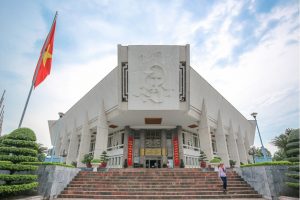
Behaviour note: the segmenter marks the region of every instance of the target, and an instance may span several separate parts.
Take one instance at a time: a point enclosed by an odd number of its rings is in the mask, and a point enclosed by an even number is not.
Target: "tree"
[[[35,134],[31,129],[27,128],[20,128],[15,130],[0,140],[0,170],[6,171],[6,173],[0,174],[0,196],[3,195],[5,196],[13,194],[17,194],[23,192],[28,191],[38,186],[37,179],[37,175],[30,174],[38,168],[35,166],[22,164],[22,162],[37,162],[37,149],[36,138]]]
[[[291,131],[288,138],[288,142],[286,146],[287,161],[294,162],[294,165],[290,167],[289,168],[290,173],[287,174],[287,176],[292,180],[286,183],[289,187],[295,188],[298,192],[299,194],[299,141],[300,143],[299,134],[299,129],[298,129]]]
[[[42,145],[44,144],[38,143],[38,150],[37,148],[38,155],[38,159],[41,163],[42,162],[45,160],[46,154],[48,150],[48,148],[44,146]]]
[[[284,133],[280,135],[275,137],[272,141],[271,143],[279,149],[280,150],[276,151],[274,155],[273,160],[280,161],[278,160],[283,160],[287,157],[286,152],[286,146],[288,142],[288,138],[290,134],[293,129],[289,128],[287,128]]]
[[[251,146],[251,150],[253,150],[254,154],[253,155],[257,157],[263,157],[262,148],[261,147],[257,147],[253,146],[252,148]],[[271,154],[269,150],[265,148],[265,149],[267,156],[271,156]]]

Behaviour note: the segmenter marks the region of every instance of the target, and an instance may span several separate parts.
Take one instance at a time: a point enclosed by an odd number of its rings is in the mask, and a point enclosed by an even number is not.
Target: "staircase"
[[[251,198],[261,198],[261,196],[255,191],[239,176],[234,172],[227,172],[228,180],[228,190],[225,194],[222,189],[222,182],[218,177],[216,172],[203,172],[198,169],[111,169],[107,172],[93,172],[81,171],[69,184],[57,198],[73,198],[96,199],[216,199]]]

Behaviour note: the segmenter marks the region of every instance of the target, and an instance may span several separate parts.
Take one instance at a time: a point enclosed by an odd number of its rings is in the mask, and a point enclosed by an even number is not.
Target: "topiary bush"
[[[286,146],[287,150],[286,152],[287,156],[287,160],[291,162],[294,162],[294,165],[290,167],[289,168],[289,173],[286,174],[289,178],[291,181],[285,183],[289,186],[289,187],[294,188],[299,192],[299,129],[297,129],[291,131],[288,138],[288,142]]]
[[[32,190],[38,186],[37,179],[37,175],[31,175],[39,167],[31,165],[25,165],[20,162],[37,162],[37,146],[35,133],[31,129],[27,128],[19,128],[10,133],[11,134],[6,135],[0,139],[0,170],[2,170],[2,175],[0,171],[0,199],[2,195],[3,196],[13,195]]]

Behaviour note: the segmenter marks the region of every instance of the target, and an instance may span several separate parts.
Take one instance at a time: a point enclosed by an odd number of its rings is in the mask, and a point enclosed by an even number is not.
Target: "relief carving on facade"
[[[134,95],[134,96],[139,97],[141,97],[142,101],[145,102],[160,103],[164,102],[165,97],[170,97],[170,92],[173,90],[168,88],[166,84],[167,80],[161,59],[161,52],[157,52],[155,53],[154,53],[150,56],[148,58],[143,55],[140,55],[139,58],[143,64],[144,65],[150,65],[143,73],[142,75],[143,77],[141,85],[139,88],[139,93]]]

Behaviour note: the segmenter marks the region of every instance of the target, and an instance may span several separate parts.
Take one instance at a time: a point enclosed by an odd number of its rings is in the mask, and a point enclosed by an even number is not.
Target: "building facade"
[[[55,155],[64,157],[67,164],[74,162],[79,166],[85,166],[81,162],[85,154],[91,153],[95,158],[99,158],[104,150],[109,156],[108,168],[123,168],[125,161],[129,167],[161,167],[166,163],[179,168],[180,162],[184,162],[186,168],[200,168],[199,162],[200,150],[204,151],[209,160],[215,155],[221,157],[226,166],[229,166],[229,160],[235,160],[238,166],[240,162],[247,163],[249,159],[248,150],[254,141],[255,129],[255,122],[247,119],[222,96],[190,66],[190,56],[189,45],[182,46],[176,45],[134,45],[124,46],[118,45],[118,65],[102,80],[57,120],[49,120],[49,127],[52,144],[55,150]]]

